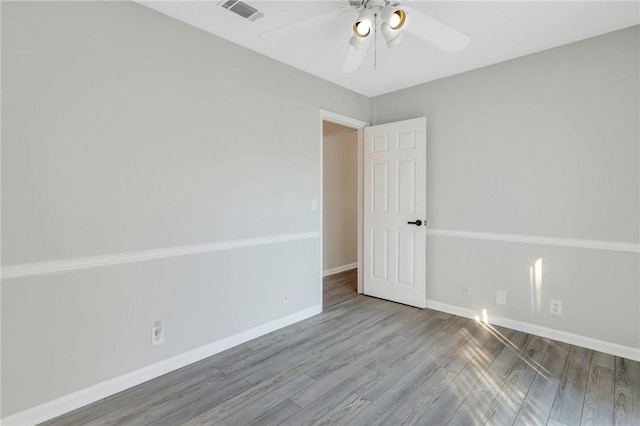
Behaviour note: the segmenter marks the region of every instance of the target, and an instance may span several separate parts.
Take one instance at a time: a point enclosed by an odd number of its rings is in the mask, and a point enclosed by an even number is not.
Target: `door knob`
[[[410,224],[418,226],[418,227],[422,225],[423,222],[422,221],[418,219],[419,220],[407,222],[407,224]]]

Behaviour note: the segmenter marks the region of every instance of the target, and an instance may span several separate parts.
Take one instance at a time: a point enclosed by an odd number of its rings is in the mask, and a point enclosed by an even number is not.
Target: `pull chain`
[[[378,33],[377,18],[378,17],[377,13],[375,14],[374,15],[374,73],[377,69],[377,37]]]

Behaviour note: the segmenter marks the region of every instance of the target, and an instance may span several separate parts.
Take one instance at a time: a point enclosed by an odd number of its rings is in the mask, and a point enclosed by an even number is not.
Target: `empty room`
[[[2,425],[436,425],[640,425],[640,1],[439,1],[403,0],[1,1],[1,277],[0,417]]]

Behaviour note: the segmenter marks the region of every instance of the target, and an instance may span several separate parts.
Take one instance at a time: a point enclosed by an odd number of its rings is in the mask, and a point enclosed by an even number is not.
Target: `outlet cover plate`
[[[561,316],[562,314],[562,301],[552,300],[550,302],[550,313],[553,315]]]
[[[158,321],[158,322],[155,323],[154,327],[152,327],[151,332],[151,342],[152,346],[158,345],[163,343],[164,341],[164,327],[162,323]]]
[[[471,287],[467,284],[462,284],[462,295],[465,297],[470,297],[471,295]]]
[[[497,290],[496,295],[496,304],[499,305],[506,305],[507,303],[507,292],[502,290]]]

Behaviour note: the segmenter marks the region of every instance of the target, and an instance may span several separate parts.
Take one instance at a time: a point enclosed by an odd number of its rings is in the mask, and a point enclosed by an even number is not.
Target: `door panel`
[[[365,128],[364,153],[364,268],[364,294],[424,308],[426,296],[426,226],[411,225],[406,222],[426,219],[426,117],[416,119]]]
[[[374,229],[371,230],[372,239],[372,263],[371,261],[372,270],[371,277],[374,279],[382,280],[386,281],[388,277],[387,271],[388,267],[388,263],[387,259],[388,255],[388,230]]]
[[[416,184],[415,167],[416,163],[414,159],[410,160],[404,160],[398,162],[396,185],[398,196],[397,195],[396,213],[402,213],[411,214],[415,213],[415,182]]]
[[[372,164],[372,192],[371,196],[372,202],[372,212],[383,213],[388,212],[388,196],[389,190],[388,185],[389,181],[388,176],[388,162],[378,162]]]

